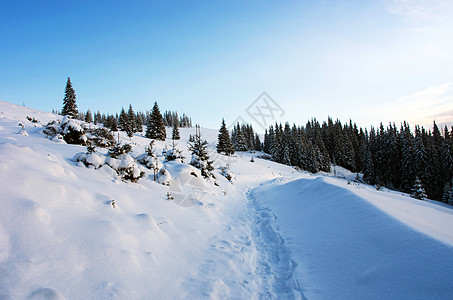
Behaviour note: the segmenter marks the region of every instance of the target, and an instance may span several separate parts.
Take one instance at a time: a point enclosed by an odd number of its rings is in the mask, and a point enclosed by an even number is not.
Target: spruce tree
[[[166,132],[163,120],[163,118],[160,112],[156,101],[152,109],[152,110],[148,124],[146,133],[146,137],[152,139],[164,141],[166,138]]]
[[[235,151],[248,151],[246,139],[244,135],[244,133],[241,129],[241,127],[238,122],[237,125],[234,130],[235,141],[233,141]]]
[[[421,200],[426,200],[427,197],[425,189],[424,189],[420,179],[417,176],[414,185],[412,189],[411,197],[414,198]]]
[[[96,114],[95,112],[94,119],[94,123],[95,125],[99,123],[102,123],[103,121],[100,111],[98,110]]]
[[[367,146],[365,151],[364,168],[363,172],[364,174],[364,180],[369,183],[373,185],[376,183],[376,176],[374,170],[374,164],[373,164],[371,151],[369,146]]]
[[[74,89],[72,88],[72,84],[69,77],[68,78],[65,90],[65,96],[63,100],[63,104],[62,115],[64,116],[68,116],[71,118],[75,119],[78,115],[78,111],[76,103],[76,97]]]
[[[173,122],[172,139],[175,140],[180,140],[179,123],[178,119],[177,119]]]
[[[106,125],[106,127],[110,129],[112,131],[118,131],[117,122],[116,118],[114,116],[110,116],[110,114],[107,118]]]
[[[212,165],[213,162],[209,160],[207,149],[208,144],[206,140],[201,140],[201,134],[199,125],[196,125],[196,132],[194,138],[194,142],[189,144],[189,150],[192,154],[192,158],[190,164],[195,167],[201,170],[202,177],[207,177],[214,175],[210,172],[214,169]]]
[[[222,118],[222,122],[218,137],[217,152],[220,153],[224,152],[223,153],[228,156],[235,153],[234,152],[234,147],[224,120]]]
[[[140,134],[143,130],[143,120],[141,115],[137,113],[136,117],[135,118],[135,124],[136,132],[140,132]]]
[[[136,132],[137,132],[136,127],[135,113],[134,112],[132,108],[131,104],[130,104],[127,115],[127,122],[128,127],[126,131],[129,133],[129,131],[133,133]]]
[[[263,149],[262,150],[262,145],[258,134],[256,132],[254,140],[254,149],[257,151],[262,151]]]
[[[444,203],[450,204],[453,200],[453,188],[449,182],[447,182],[444,187],[443,191],[443,195],[442,200]]]
[[[173,139],[170,150],[166,150],[164,155],[165,159],[165,161],[173,161],[177,159],[179,159],[181,163],[183,163],[185,158],[182,154],[182,150],[180,150],[178,149],[174,139]]]
[[[85,116],[85,122],[89,123],[93,122],[93,118],[90,110],[88,110]]]
[[[118,121],[118,126],[119,130],[123,131],[127,131],[128,127],[128,120],[127,115],[123,107],[122,109],[119,116]]]

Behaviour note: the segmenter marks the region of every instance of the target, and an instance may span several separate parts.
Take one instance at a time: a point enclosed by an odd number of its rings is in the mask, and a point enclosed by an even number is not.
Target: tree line
[[[101,113],[99,110],[94,114],[89,110],[82,112],[78,110],[76,102],[76,95],[69,77],[68,78],[65,90],[65,96],[63,100],[63,109],[60,111],[56,110],[52,110],[52,113],[63,115],[68,115],[72,118],[81,120],[87,122],[97,124],[101,123],[106,127],[113,131],[125,131],[130,137],[135,132],[142,132],[142,125],[147,125],[152,121],[153,115],[153,109],[145,112],[134,112],[131,104],[127,111],[122,107],[121,112],[113,115]],[[180,115],[175,111],[166,111],[162,114],[158,113],[162,119],[163,126],[174,127],[192,127],[192,119],[185,114]]]
[[[330,172],[331,164],[341,166],[355,172],[360,172],[364,174],[364,179],[367,183],[398,190],[409,193],[413,191],[414,185],[417,179],[422,183],[429,198],[448,202],[448,198],[451,192],[451,184],[453,172],[453,126],[450,130],[445,126],[441,132],[435,122],[431,131],[417,125],[412,131],[407,121],[403,123],[398,130],[395,124],[390,124],[385,128],[382,123],[377,130],[373,127],[369,130],[357,127],[356,123],[343,124],[338,120],[334,121],[330,118],[321,124],[314,118],[304,126],[274,124],[265,133],[263,150],[271,156],[274,161],[313,172],[323,171]]]

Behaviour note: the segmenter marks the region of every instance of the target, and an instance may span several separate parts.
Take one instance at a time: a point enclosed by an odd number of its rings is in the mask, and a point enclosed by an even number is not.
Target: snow
[[[110,158],[105,149],[96,148],[97,152],[86,154],[86,147],[67,144],[56,137],[49,141],[41,130],[49,121],[62,120],[59,116],[0,101],[0,298],[17,299],[451,299],[453,271],[453,207],[429,200],[421,201],[400,193],[386,190],[378,191],[370,186],[353,182],[357,174],[337,167],[336,177],[331,174],[312,175],[257,157],[263,153],[236,153],[232,158],[217,154],[214,147],[219,130],[201,128],[202,137],[209,142],[210,156],[214,163],[214,178],[202,178],[200,170],[179,161],[166,162],[164,157],[158,156],[158,168],[166,171],[158,176],[161,183],[153,181],[155,172],[133,160],[143,154],[150,141],[137,133],[130,139],[123,133],[118,134],[122,142],[134,145],[132,153]],[[195,128],[180,128],[181,138],[177,146],[187,158],[190,154],[187,147],[189,135],[195,133]],[[135,182],[126,181],[114,170],[131,167],[135,175],[146,174]],[[170,146],[171,140],[155,143],[154,152],[159,153]],[[142,160],[151,167],[155,164],[154,158],[144,155]],[[80,129],[88,124],[67,121]],[[231,174],[231,181],[224,177]]]
[[[450,257],[453,253],[453,248],[409,227],[404,223],[379,209],[370,203],[386,197],[386,193],[378,192],[359,186],[349,186],[344,180],[322,177],[311,177],[286,182],[267,184],[254,192],[253,197],[259,204],[262,209],[266,208],[275,214],[286,245],[293,255],[293,259],[298,266],[297,272],[304,296],[309,299],[449,299],[453,293],[451,282],[453,263]],[[404,206],[408,211],[416,215],[418,211],[412,206]],[[418,217],[420,223],[431,221],[420,213]],[[437,223],[437,227],[443,226],[448,224]],[[399,202],[394,194],[394,201]],[[452,216],[450,208],[450,221]]]

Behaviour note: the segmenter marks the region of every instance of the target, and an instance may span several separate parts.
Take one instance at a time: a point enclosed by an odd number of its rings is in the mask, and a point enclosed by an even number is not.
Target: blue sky
[[[429,126],[434,118],[440,123],[452,124],[453,118],[453,12],[453,1],[434,0],[342,1],[158,1],[3,1],[0,15],[0,99],[48,111],[61,108],[66,78],[70,76],[77,94],[77,102],[80,109],[113,113],[130,104],[137,110],[150,109],[156,100],[162,110],[171,109],[186,113],[203,126],[217,128],[223,116],[229,123],[240,117],[251,122],[246,110],[263,91],[267,92],[286,113],[276,120],[303,124],[312,116],[324,121],[329,115],[347,122],[350,118],[362,126],[376,125],[381,121],[399,123],[404,120]]]

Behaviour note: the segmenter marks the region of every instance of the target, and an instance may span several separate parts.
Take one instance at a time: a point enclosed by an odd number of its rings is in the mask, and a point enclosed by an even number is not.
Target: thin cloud
[[[391,13],[403,16],[412,18],[419,21],[435,19],[438,21],[445,21],[449,19],[448,16],[453,6],[451,1],[439,0],[393,0],[388,7],[388,9]]]
[[[383,109],[382,113],[390,116],[392,120],[398,122],[407,121],[411,124],[416,124],[421,125],[427,128],[430,128],[435,120],[440,125],[453,125],[453,81],[439,86],[433,86],[426,89],[398,99],[394,104],[387,108]]]

